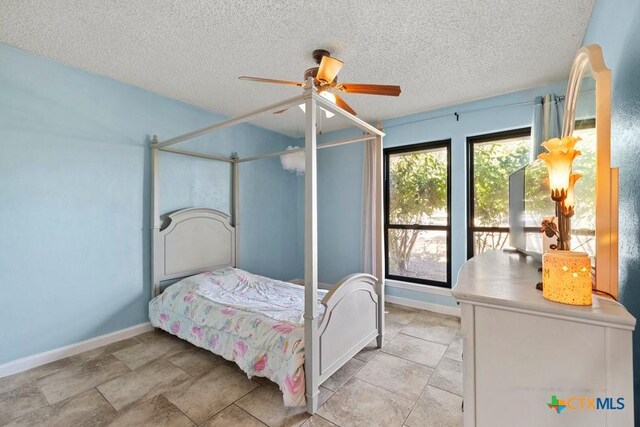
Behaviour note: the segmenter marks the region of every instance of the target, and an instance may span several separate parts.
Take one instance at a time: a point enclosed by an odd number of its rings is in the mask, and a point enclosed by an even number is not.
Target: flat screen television
[[[555,213],[555,206],[550,197],[548,187],[543,183],[547,173],[544,162],[537,160],[509,175],[509,210],[510,244],[515,249],[532,256],[541,259],[543,252],[543,235],[540,231],[540,226],[543,219],[549,217],[553,217]]]

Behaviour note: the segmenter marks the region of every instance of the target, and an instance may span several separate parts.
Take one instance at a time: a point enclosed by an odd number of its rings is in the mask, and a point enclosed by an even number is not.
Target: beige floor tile
[[[397,305],[389,303],[385,303],[385,311],[386,313],[385,320],[389,322],[394,322],[405,325],[412,321],[418,313],[416,309],[411,308]]]
[[[336,425],[318,415],[313,415],[302,424],[301,427],[336,427]]]
[[[155,340],[161,338],[173,337],[174,336],[158,328],[154,328],[153,330],[137,335],[133,338],[141,342],[147,342]],[[180,339],[177,336],[176,339]]]
[[[435,324],[439,324],[456,328],[460,329],[461,321],[459,316],[450,315],[424,310],[419,310],[418,316],[425,319],[428,319]]]
[[[375,339],[370,343],[358,353],[354,357],[357,359],[362,361],[367,362],[373,358],[381,350],[377,346],[377,342]],[[402,324],[390,321],[385,322],[384,346],[388,343],[401,331],[404,326]]]
[[[28,375],[29,371],[16,374],[2,378],[0,378],[0,394],[4,394],[20,387],[24,386],[33,381]]]
[[[334,393],[335,392],[321,385],[319,388],[319,400],[318,407],[322,406]]]
[[[335,391],[339,389],[342,386],[358,372],[365,364],[363,361],[353,358],[347,362],[321,385],[325,387],[330,390]]]
[[[47,406],[48,404],[43,394],[42,394],[34,381],[30,381],[9,391],[0,394],[0,425],[3,425],[21,416],[40,408]]]
[[[221,366],[223,365],[228,367],[228,368],[246,378],[247,374],[233,361],[231,361],[221,358],[223,362],[222,362]],[[257,385],[273,383],[270,379],[256,375],[250,378],[249,380]]]
[[[463,392],[463,364],[461,362],[446,358],[442,358],[442,359],[436,370],[430,380],[428,384],[461,396]]]
[[[168,358],[183,351],[193,348],[192,344],[164,332],[157,332],[153,331],[138,336],[137,339],[143,342],[115,352],[112,354],[132,370],[140,368],[146,364],[162,358]]]
[[[213,369],[227,362],[224,358],[206,350],[193,346],[190,348],[167,358],[167,360],[177,366],[188,374],[194,377],[198,377],[204,375]]]
[[[385,389],[392,392],[402,394],[410,398],[415,402],[422,392],[433,372],[432,368],[391,355],[382,352],[377,355],[360,370],[356,375],[357,378]]]
[[[79,359],[63,369],[53,374],[39,379],[37,383],[48,402],[52,404],[81,393],[113,379],[117,378],[130,372],[126,366],[112,355],[108,354],[106,355],[87,360]]]
[[[401,426],[413,407],[413,401],[401,395],[387,391],[358,379],[353,378],[339,390],[318,410],[318,414],[329,421],[343,427],[354,426],[382,426],[386,427]]]
[[[275,383],[271,382],[269,384],[261,386],[245,396],[236,402],[237,405],[261,421],[270,426],[299,426],[310,418],[305,406],[295,407],[284,407],[282,393],[279,388]],[[321,406],[333,393],[329,390],[320,386],[319,406]]]
[[[59,360],[31,369],[27,371],[3,378],[0,378],[0,394],[4,393],[12,389],[30,382],[59,372],[68,367],[83,363],[88,361],[131,346],[140,343],[134,339],[125,339],[102,347]]]
[[[202,427],[263,427],[266,425],[242,409],[237,406],[232,404],[203,424]]]
[[[118,415],[110,424],[110,426],[129,426],[133,427],[144,426],[149,426],[186,427],[196,425],[164,397],[160,395],[134,406]]]
[[[198,424],[203,422],[258,386],[256,382],[249,380],[245,374],[225,364],[217,367],[202,377],[191,379],[173,388],[164,394],[168,399],[192,420]]]
[[[417,316],[408,324],[403,328],[401,333],[427,340],[449,345],[460,329],[458,322],[453,321],[454,317],[435,314],[431,315],[426,315],[422,313]]]
[[[98,386],[98,389],[114,408],[120,411],[130,406],[139,401],[148,399],[172,389],[179,384],[190,379],[190,376],[166,360],[158,360],[147,365],[135,371],[133,371],[121,377]]]
[[[364,362],[367,362],[373,358],[377,354],[381,351],[377,346],[376,340],[371,342],[364,348],[353,357]]]
[[[384,352],[431,367],[436,367],[447,349],[445,345],[402,334],[399,334],[381,350]]]
[[[458,334],[452,341],[444,355],[445,357],[462,362],[463,361],[462,357],[463,349],[463,340],[462,336]]]
[[[70,357],[71,361],[75,362],[79,360],[81,361],[85,361],[110,354],[111,354],[120,350],[131,347],[140,343],[140,342],[133,338],[130,338],[112,343],[98,348],[75,355]]]
[[[385,347],[381,352],[372,342],[321,386],[319,414],[308,416],[305,407],[288,408],[283,405],[282,394],[277,385],[265,379],[248,380],[245,374],[231,362],[164,332],[156,330],[52,363],[0,380],[0,425],[11,420],[11,425],[54,425],[78,427],[100,425],[189,425],[206,422],[206,426],[285,426],[315,427],[362,425],[401,425],[404,420],[411,427],[423,425],[461,425],[460,407],[462,388],[462,344],[458,319],[392,305],[388,307]],[[444,341],[443,335],[434,335],[435,331],[455,329],[457,333],[449,347],[423,338]],[[429,383],[420,396],[418,391],[427,379]],[[418,395],[418,403],[411,409]]]
[[[463,415],[461,409],[462,398],[456,395],[428,385],[425,390],[414,407],[410,415],[406,421],[406,425],[410,427],[461,427],[463,424]]]
[[[99,425],[105,425],[117,415],[116,411],[94,388],[79,395],[29,413],[11,422],[8,426],[37,426],[91,427]]]
[[[389,342],[395,338],[401,331],[405,325],[404,324],[392,321],[385,321],[385,329],[384,338],[385,344]]]
[[[4,393],[12,389],[30,382],[58,372],[72,365],[90,360],[139,343],[134,339],[125,339],[105,346],[46,364],[8,377],[0,378],[0,394]]]
[[[17,374],[2,378],[0,378],[0,394],[6,392],[30,382],[51,374],[58,372],[71,364],[72,362],[70,358],[64,358]]]

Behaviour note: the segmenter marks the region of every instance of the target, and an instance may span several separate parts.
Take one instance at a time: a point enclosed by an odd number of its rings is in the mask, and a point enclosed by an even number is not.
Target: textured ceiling
[[[236,78],[242,74],[301,81],[305,69],[314,65],[309,55],[314,48],[326,48],[346,63],[340,74],[340,81],[402,85],[403,92],[399,98],[346,94],[345,98],[358,112],[359,117],[371,122],[555,82],[567,77],[571,61],[582,40],[595,0],[563,0],[549,1],[527,0],[417,0],[398,2],[375,0],[328,1],[94,0],[3,0],[0,4],[0,42],[44,55],[58,61],[231,116],[241,114],[299,93],[299,88],[240,81]],[[301,121],[270,117],[259,124],[290,134],[298,133]],[[325,120],[326,130],[338,127]]]

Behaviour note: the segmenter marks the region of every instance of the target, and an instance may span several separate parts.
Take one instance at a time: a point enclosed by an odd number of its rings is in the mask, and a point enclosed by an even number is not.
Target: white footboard
[[[373,276],[366,274],[353,274],[334,285],[331,291],[323,298],[322,303],[327,308],[318,329],[319,341],[319,383],[323,382],[358,352],[374,339],[381,335],[382,325],[379,316],[382,311],[379,307],[383,300],[377,293],[377,279]]]

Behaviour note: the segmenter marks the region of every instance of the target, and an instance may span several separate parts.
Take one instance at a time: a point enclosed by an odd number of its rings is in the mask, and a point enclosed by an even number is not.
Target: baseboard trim
[[[41,353],[14,360],[0,365],[0,378],[15,374],[36,367],[87,351],[144,333],[153,329],[153,326],[148,322],[103,335],[51,350]]]
[[[460,317],[461,315],[461,310],[459,307],[455,307],[421,301],[414,300],[400,297],[385,295],[385,301],[395,304],[400,305],[426,310],[442,314],[450,315]]]

